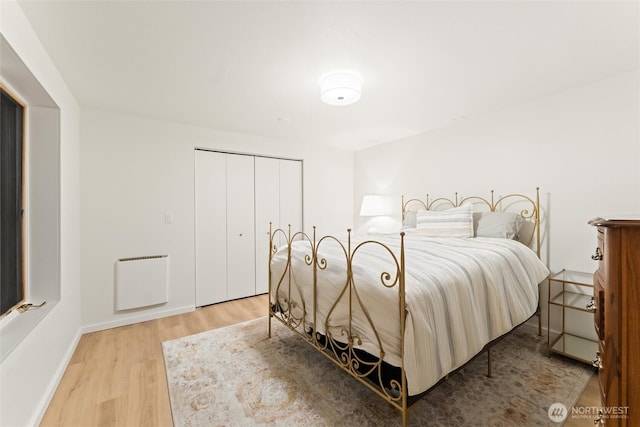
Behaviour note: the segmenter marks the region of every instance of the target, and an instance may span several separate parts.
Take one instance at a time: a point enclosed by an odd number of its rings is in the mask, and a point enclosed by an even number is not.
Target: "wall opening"
[[[7,91],[19,98],[24,104],[26,111],[25,121],[23,172],[24,177],[22,197],[24,230],[23,235],[23,267],[22,271],[24,286],[23,301],[37,306],[46,301],[45,305],[40,308],[21,312],[14,309],[0,319],[0,361],[6,357],[55,306],[61,295],[60,267],[60,110],[58,106],[12,48],[6,39],[0,34],[0,81]]]

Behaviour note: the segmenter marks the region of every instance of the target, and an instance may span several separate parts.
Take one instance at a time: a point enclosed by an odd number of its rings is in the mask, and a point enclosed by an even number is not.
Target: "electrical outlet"
[[[174,219],[173,218],[173,213],[171,212],[166,212],[165,215],[165,224],[173,224]]]

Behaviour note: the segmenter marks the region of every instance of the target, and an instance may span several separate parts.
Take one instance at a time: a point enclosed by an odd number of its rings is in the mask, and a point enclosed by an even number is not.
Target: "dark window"
[[[0,88],[0,198],[1,202],[0,217],[0,315],[4,314],[23,301],[25,292],[23,270],[23,145],[24,107],[4,90]]]

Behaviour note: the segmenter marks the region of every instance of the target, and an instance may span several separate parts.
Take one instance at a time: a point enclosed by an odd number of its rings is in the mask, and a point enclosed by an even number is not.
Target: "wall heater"
[[[168,255],[159,255],[128,258],[122,258],[117,260],[115,268],[115,310],[125,310],[150,306],[168,302],[168,279],[169,259]]]

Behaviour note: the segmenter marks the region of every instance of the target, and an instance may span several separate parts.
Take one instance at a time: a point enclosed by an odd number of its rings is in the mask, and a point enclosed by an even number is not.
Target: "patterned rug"
[[[272,339],[267,339],[267,318],[263,318],[166,342],[163,346],[174,426],[401,426],[401,414],[363,385],[353,379],[274,319]],[[580,396],[592,372],[588,366],[558,357],[548,357],[545,340],[535,334],[535,330],[523,326],[495,345],[492,351],[492,379],[486,376],[487,355],[481,356],[454,374],[414,405],[410,412],[409,426],[526,426],[555,425],[548,416],[548,408],[558,401],[570,409]]]

